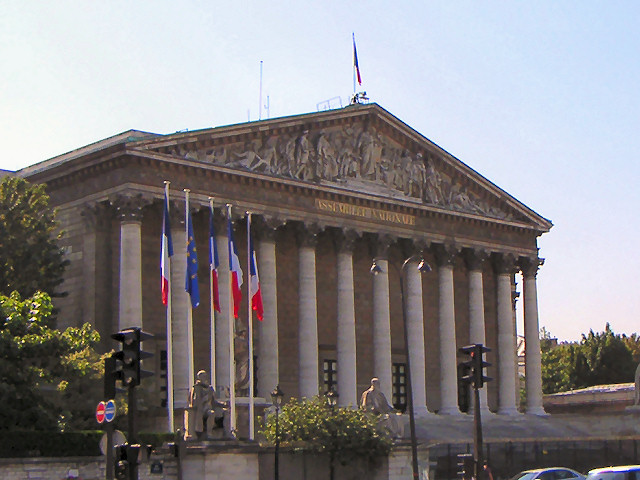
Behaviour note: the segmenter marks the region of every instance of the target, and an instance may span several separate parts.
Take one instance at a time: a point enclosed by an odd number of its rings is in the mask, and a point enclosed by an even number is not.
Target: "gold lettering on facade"
[[[315,203],[318,210],[326,212],[337,213],[364,218],[368,218],[406,225],[416,225],[416,218],[414,215],[404,214],[366,207],[352,205],[345,203],[320,199],[316,199]]]

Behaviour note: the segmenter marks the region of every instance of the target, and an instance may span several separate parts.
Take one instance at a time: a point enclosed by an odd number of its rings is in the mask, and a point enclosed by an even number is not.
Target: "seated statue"
[[[380,389],[380,382],[378,377],[372,378],[370,388],[363,392],[361,398],[360,407],[365,410],[380,416],[379,424],[385,428],[395,437],[400,436],[400,427],[396,417],[401,414],[395,410],[388,402],[384,394]]]
[[[189,418],[187,424],[187,438],[206,439],[210,431],[217,427],[221,427],[222,416],[217,416],[215,412],[223,408],[225,404],[216,400],[213,388],[209,383],[207,372],[201,369],[196,376],[196,382],[191,389],[189,397]]]

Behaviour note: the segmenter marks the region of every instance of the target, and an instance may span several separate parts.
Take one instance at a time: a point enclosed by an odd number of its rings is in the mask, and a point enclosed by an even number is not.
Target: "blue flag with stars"
[[[199,292],[197,270],[198,272],[198,264],[196,248],[196,244],[194,236],[192,220],[190,211],[188,212],[187,219],[187,231],[188,235],[187,242],[187,248],[186,259],[187,263],[185,289],[190,295],[192,307],[197,307],[200,302],[200,296]]]

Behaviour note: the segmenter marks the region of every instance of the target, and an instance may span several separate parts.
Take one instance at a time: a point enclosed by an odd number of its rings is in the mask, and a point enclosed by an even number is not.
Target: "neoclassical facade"
[[[277,383],[287,396],[308,397],[335,388],[341,404],[354,406],[374,375],[380,378],[383,391],[400,408],[406,403],[406,362],[409,355],[416,415],[460,415],[457,373],[459,346],[482,342],[493,350],[487,355],[492,380],[482,392],[482,408],[503,415],[518,415],[518,393],[515,314],[515,273],[521,273],[526,345],[527,414],[543,414],[537,304],[536,275],[540,264],[536,239],[552,227],[550,222],[374,103],[323,112],[167,135],[130,131],[20,170],[17,174],[33,182],[45,182],[65,232],[64,243],[70,263],[63,288],[69,295],[58,300],[60,327],[91,322],[102,335],[103,349],[112,348],[108,335],[124,327],[139,326],[156,336],[144,346],[153,352],[154,388],[159,411],[166,399],[167,332],[166,313],[160,294],[160,256],[164,181],[169,181],[174,256],[171,263],[173,365],[176,409],[185,406],[189,387],[186,318],[189,299],[183,288],[186,268],[185,189],[189,189],[199,260],[201,305],[193,310],[195,371],[209,368],[211,356],[215,358],[215,382],[221,393],[230,383],[229,287],[226,204],[232,204],[232,220],[240,258],[246,258],[246,211],[251,212],[264,306],[264,321],[253,320],[256,396],[266,398]],[[208,244],[209,197],[213,197],[218,241],[221,309],[214,333],[210,327]],[[246,329],[248,306],[244,305],[235,330]],[[421,274],[416,266],[423,257],[433,271]],[[372,276],[370,269],[374,257],[382,272]],[[406,308],[407,341],[405,345],[402,298]]]

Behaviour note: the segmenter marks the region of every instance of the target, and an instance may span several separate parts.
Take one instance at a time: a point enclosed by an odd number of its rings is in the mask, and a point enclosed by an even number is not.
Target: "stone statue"
[[[640,365],[639,363],[637,369],[636,367],[635,376],[634,406],[640,406]]]
[[[388,402],[384,394],[380,389],[380,383],[378,377],[371,378],[371,385],[369,389],[363,392],[361,398],[360,407],[365,410],[380,416],[379,424],[390,432],[394,437],[398,437],[401,433],[397,417],[399,414]]]
[[[222,415],[216,416],[216,408],[220,411],[226,405],[216,400],[213,388],[209,383],[207,372],[201,369],[196,376],[196,381],[190,392],[188,405],[189,407],[189,417],[187,423],[187,436],[190,438],[196,437],[199,439],[206,438],[211,430],[216,427],[222,427],[221,423]]]
[[[247,331],[243,329],[236,334],[234,341],[234,353],[236,370],[235,371],[235,387],[236,393],[240,396],[248,396],[249,380],[249,349]]]

